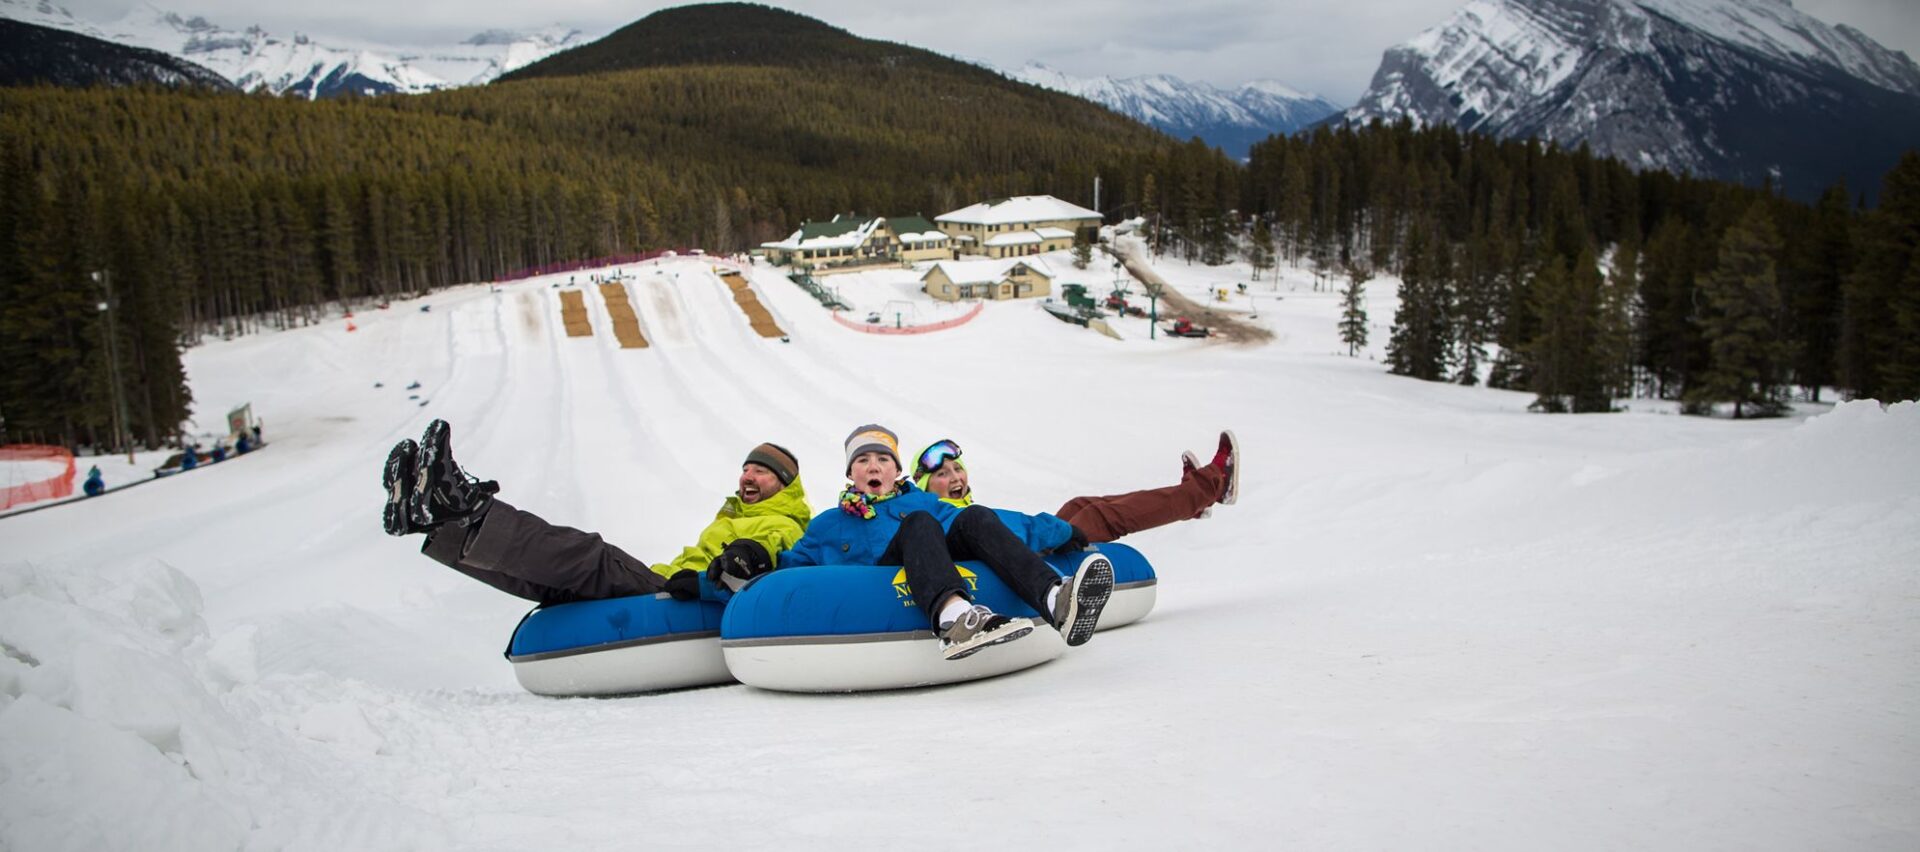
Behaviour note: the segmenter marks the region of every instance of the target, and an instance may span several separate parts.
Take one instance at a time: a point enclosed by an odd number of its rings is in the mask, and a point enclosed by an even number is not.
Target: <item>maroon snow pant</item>
[[[1210,465],[1196,468],[1184,475],[1180,485],[1108,496],[1075,498],[1064,505],[1054,514],[1082,531],[1090,542],[1110,542],[1127,535],[1178,521],[1195,518],[1205,509],[1217,502],[1225,483],[1225,472]]]
[[[421,553],[468,576],[516,596],[546,604],[651,594],[663,592],[664,578],[645,563],[604,542],[599,535],[553,524],[495,498],[477,520],[450,522],[429,534]]]

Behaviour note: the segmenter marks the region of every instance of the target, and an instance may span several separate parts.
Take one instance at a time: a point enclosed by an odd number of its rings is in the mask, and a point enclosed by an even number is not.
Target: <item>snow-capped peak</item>
[[[1035,61],[1007,75],[1034,85],[1079,96],[1156,127],[1179,139],[1197,136],[1238,156],[1245,156],[1247,145],[1274,133],[1290,133],[1339,111],[1338,105],[1274,81],[1256,81],[1231,90],[1163,74],[1118,79],[1106,76],[1075,77]]]
[[[395,45],[337,36],[301,33],[281,37],[255,25],[233,30],[200,16],[187,17],[146,2],[138,3],[116,21],[98,25],[80,18],[50,0],[0,0],[0,16],[170,54],[209,68],[243,89],[321,98],[344,91],[364,94],[421,92],[456,86],[484,84],[501,74],[587,40],[578,30],[556,25],[533,31],[485,30],[456,45]]]

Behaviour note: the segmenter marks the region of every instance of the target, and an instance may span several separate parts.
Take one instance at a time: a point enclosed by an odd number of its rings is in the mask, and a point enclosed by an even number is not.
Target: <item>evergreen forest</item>
[[[837,65],[823,40],[784,63],[698,63],[679,53],[640,67],[541,68],[489,86],[423,95],[320,101],[161,88],[0,88],[0,440],[112,447],[118,430],[110,383],[117,357],[131,440],[149,448],[167,443],[190,410],[180,352],[200,339],[316,323],[331,310],[509,275],[532,266],[664,248],[740,251],[837,212],[930,216],[987,198],[1044,193],[1089,206],[1096,175],[1109,219],[1146,216],[1155,248],[1218,264],[1238,255],[1311,264],[1335,279],[1399,276],[1403,301],[1387,349],[1390,369],[1411,377],[1530,390],[1542,411],[1602,411],[1623,395],[1682,399],[1695,412],[1728,406],[1740,417],[1780,412],[1796,392],[1896,399],[1920,397],[1920,155],[1909,155],[1885,180],[1878,208],[1863,209],[1841,185],[1811,206],[1749,188],[1652,172],[1535,142],[1494,140],[1443,128],[1329,127],[1261,142],[1244,165],[1195,140],[1182,144],[1092,104],[949,61],[862,47]]]

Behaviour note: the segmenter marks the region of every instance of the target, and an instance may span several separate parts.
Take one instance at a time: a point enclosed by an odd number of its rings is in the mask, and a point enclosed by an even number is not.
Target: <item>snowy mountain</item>
[[[1180,140],[1196,136],[1238,158],[1244,158],[1250,145],[1272,135],[1289,133],[1313,124],[1340,111],[1339,106],[1319,96],[1298,91],[1274,81],[1255,81],[1233,90],[1220,89],[1204,82],[1189,82],[1165,74],[1118,79],[1107,77],[1076,78],[1036,62],[1007,75],[1038,86],[1079,96],[1151,125]]]
[[[1583,145],[1641,168],[1658,168],[1756,184],[1770,176],[1799,197],[1810,197],[1843,176],[1853,190],[1871,190],[1901,152],[1920,140],[1920,70],[1906,54],[1886,49],[1855,28],[1830,26],[1794,9],[1788,0],[1471,0],[1443,24],[1387,51],[1366,94],[1344,116],[1353,121],[1408,118],[1420,124],[1445,123],[1505,137],[1537,136],[1568,146]]]
[[[73,32],[10,19],[0,19],[0,85],[9,86],[43,84],[70,87],[155,84],[172,87],[199,87],[231,91],[234,85],[211,70],[161,52],[121,45]]]
[[[486,31],[454,45],[391,45],[336,38],[313,38],[306,35],[280,36],[256,26],[241,30],[228,29],[200,17],[187,18],[142,2],[117,21],[100,25],[77,17],[49,0],[0,0],[0,16],[75,32],[108,41],[168,53],[214,70],[242,89],[314,98],[346,94],[406,93],[486,83],[505,72],[586,40],[579,31],[557,27],[531,32]]]

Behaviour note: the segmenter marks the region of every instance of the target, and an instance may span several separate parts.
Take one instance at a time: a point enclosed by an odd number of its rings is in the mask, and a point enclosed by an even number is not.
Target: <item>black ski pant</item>
[[[664,578],[640,560],[603,541],[599,535],[553,524],[495,498],[478,516],[445,524],[429,534],[421,553],[468,576],[516,596],[546,604],[660,593],[664,587]]]
[[[956,560],[976,559],[983,562],[1023,600],[1050,622],[1052,616],[1045,602],[1049,592],[1062,578],[1036,553],[1008,529],[992,509],[977,504],[961,510],[945,532],[933,516],[923,510],[908,515],[880,558],[880,564],[904,564],[908,584],[918,605],[936,629],[940,626],[938,608],[949,595],[958,594],[971,602],[973,595],[954,564]]]

